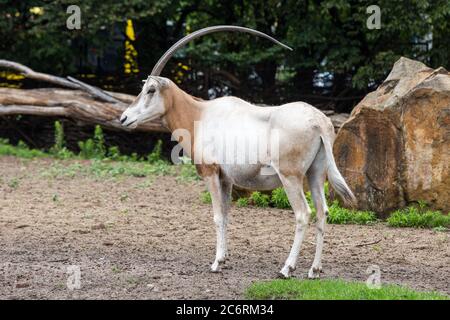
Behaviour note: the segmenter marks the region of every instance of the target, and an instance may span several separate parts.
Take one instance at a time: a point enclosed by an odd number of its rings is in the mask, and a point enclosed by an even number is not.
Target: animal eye
[[[155,93],[156,89],[153,87],[151,87],[150,89],[149,87],[148,94],[152,94]]]

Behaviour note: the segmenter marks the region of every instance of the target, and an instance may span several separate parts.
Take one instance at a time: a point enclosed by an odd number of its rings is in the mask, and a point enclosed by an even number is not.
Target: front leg
[[[217,238],[216,249],[216,256],[211,268],[212,272],[220,272],[220,264],[225,261],[227,254],[227,228],[228,212],[230,204],[232,184],[227,181],[226,179],[220,178],[219,173],[214,173],[213,175],[206,177],[207,186],[211,196],[214,216],[214,220],[216,227],[216,234]]]

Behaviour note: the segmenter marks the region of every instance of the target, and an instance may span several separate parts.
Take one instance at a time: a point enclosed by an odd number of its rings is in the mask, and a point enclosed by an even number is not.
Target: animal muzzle
[[[120,118],[120,122],[122,126],[127,127],[135,128],[137,126],[137,122],[138,118],[135,118],[133,119],[128,116],[124,113]],[[133,125],[135,126],[132,126]]]

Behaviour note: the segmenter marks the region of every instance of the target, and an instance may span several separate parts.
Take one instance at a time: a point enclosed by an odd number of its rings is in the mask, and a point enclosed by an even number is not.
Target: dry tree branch
[[[0,68],[6,68],[22,73],[26,78],[48,82],[71,90],[57,88],[27,89],[0,88],[0,116],[23,115],[51,116],[60,117],[68,117],[81,122],[99,124],[108,128],[126,131],[130,131],[130,129],[123,127],[118,120],[121,114],[136,97],[126,94],[114,92],[108,92],[85,83],[72,77],[64,78],[48,74],[37,72],[26,66],[16,62],[0,59]],[[165,132],[169,131],[163,126],[161,121],[156,120],[138,126],[136,130],[141,131],[154,132],[152,131]]]
[[[106,102],[113,103],[122,104],[125,102],[116,98],[111,95],[100,89],[82,82],[74,78],[70,77],[67,79],[45,73],[37,72],[26,66],[19,63],[7,60],[0,59],[0,67],[1,67],[18,71],[26,77],[31,79],[43,81],[55,84],[72,89],[76,89],[88,92],[93,97]]]

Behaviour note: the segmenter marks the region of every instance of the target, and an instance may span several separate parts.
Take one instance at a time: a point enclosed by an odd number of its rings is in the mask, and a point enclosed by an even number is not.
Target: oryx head
[[[161,77],[150,76],[145,80],[143,80],[144,84],[140,93],[130,106],[124,111],[120,119],[121,124],[126,127],[135,128],[141,123],[142,123],[163,117],[166,111],[166,107],[164,103],[163,91],[169,87],[171,82],[169,79]]]
[[[244,32],[266,38],[287,49],[292,50],[291,48],[285,45],[268,35],[259,31],[243,27],[235,26],[214,26],[201,29],[186,36],[173,45],[159,60],[154,67],[150,76],[145,82],[141,92],[135,100],[123,113],[120,119],[121,124],[128,127],[135,128],[138,124],[164,116],[166,109],[162,95],[163,90],[170,86],[171,82],[169,79],[160,77],[161,72],[168,61],[177,50],[196,38],[211,33],[222,31]]]

